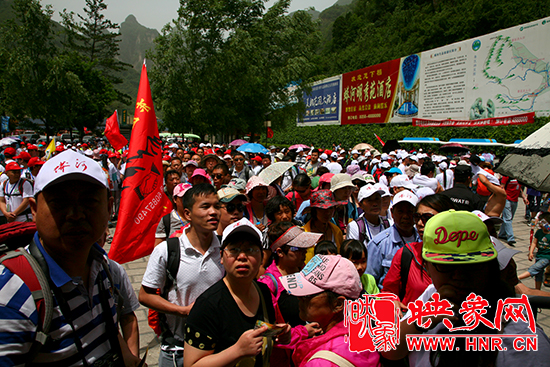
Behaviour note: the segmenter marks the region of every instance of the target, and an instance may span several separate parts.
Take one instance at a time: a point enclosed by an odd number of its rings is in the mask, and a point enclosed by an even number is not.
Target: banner
[[[413,118],[413,126],[426,127],[465,127],[488,126],[518,125],[521,125],[534,122],[535,113],[533,112],[510,116],[472,120],[457,120],[449,119],[445,120],[425,119]]]
[[[298,121],[298,126],[307,126],[325,124],[339,124],[340,112],[340,84],[341,76],[336,76],[319,81],[314,84],[309,94],[304,91],[303,98],[306,108],[305,114]]]
[[[121,149],[128,144],[127,140],[120,132],[117,115],[116,109],[112,116],[107,119],[106,124],[104,135],[106,136],[109,142],[112,146],[117,151]]]
[[[116,229],[109,253],[109,258],[120,263],[128,262],[149,255],[154,247],[154,236],[158,223],[164,215],[171,211],[172,205],[163,189],[162,142],[159,137],[158,128],[145,63],[142,70],[134,117],[134,122],[122,191],[120,207]]]
[[[393,113],[395,92],[398,81],[399,73],[400,59],[396,59],[380,64],[351,72],[342,75],[342,104],[341,123],[344,125],[349,124],[382,123],[388,122]]]

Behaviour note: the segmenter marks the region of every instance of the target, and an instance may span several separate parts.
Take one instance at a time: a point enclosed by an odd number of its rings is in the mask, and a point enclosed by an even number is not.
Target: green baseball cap
[[[496,258],[498,253],[494,248],[487,229],[482,220],[473,213],[465,211],[460,211],[450,210],[438,214],[428,220],[424,229],[422,256],[428,262],[445,264],[453,262],[458,264],[479,263],[486,262]]]

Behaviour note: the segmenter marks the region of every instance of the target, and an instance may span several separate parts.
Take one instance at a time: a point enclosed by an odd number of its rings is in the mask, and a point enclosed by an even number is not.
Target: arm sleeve
[[[134,290],[127,274],[123,267],[121,265],[110,259],[108,260],[111,265],[111,271],[115,282],[118,283],[121,298],[122,302],[122,315],[127,314],[132,312],[138,309],[140,305]],[[116,278],[114,277],[116,272]]]
[[[166,238],[166,234],[164,222],[162,217],[159,222],[155,233],[155,238]]]
[[[359,229],[358,225],[356,221],[353,221],[349,223],[346,230],[346,239],[352,239],[359,240]]]
[[[401,260],[403,249],[399,249],[394,256],[389,270],[384,279],[383,284],[383,288],[385,292],[390,292],[398,296],[400,292],[401,288]]]
[[[166,266],[168,252],[167,247],[167,243],[164,241],[155,247],[149,259],[146,270],[143,276],[142,283],[143,286],[156,289],[163,289],[165,284],[166,276]]]
[[[29,181],[25,181],[23,185],[23,190],[22,197],[24,198],[28,198],[33,197],[33,188],[30,182]]]
[[[218,341],[218,335],[220,335],[217,325],[221,325],[218,319],[219,311],[206,297],[200,296],[196,301],[186,321],[185,329],[185,342],[194,347],[203,350],[214,350]]]

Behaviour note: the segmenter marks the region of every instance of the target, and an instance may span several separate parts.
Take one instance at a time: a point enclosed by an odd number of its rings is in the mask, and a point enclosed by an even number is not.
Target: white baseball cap
[[[327,160],[328,158],[327,154],[326,153],[322,153],[319,157],[319,159],[323,160]]]
[[[358,196],[358,201],[361,202],[362,200],[367,198],[371,196],[376,193],[378,193],[382,196],[385,192],[381,188],[376,186],[377,185],[371,185],[367,184],[362,187],[359,191]]]
[[[336,152],[332,152],[331,155],[332,158],[338,158],[338,153]]]
[[[381,163],[380,168],[387,169],[389,169],[391,167],[390,164],[386,161],[385,161]]]
[[[67,150],[50,159],[44,164],[36,178],[34,189],[35,196],[49,186],[58,183],[71,179],[85,181],[100,185],[109,189],[107,178],[100,165],[95,161],[87,157],[72,150]]]
[[[390,187],[404,187],[408,189],[413,190],[417,188],[417,185],[413,184],[407,175],[403,174],[402,175],[398,175],[393,177],[391,180]]]
[[[393,201],[393,207],[395,207],[398,203],[403,202],[407,202],[416,207],[417,204],[419,200],[417,196],[413,193],[407,190],[403,190],[394,196]]]
[[[354,150],[351,151],[352,156],[354,154],[359,154],[359,152],[358,151],[354,149]]]
[[[258,246],[262,247],[262,235],[260,231],[246,218],[242,218],[242,219],[229,225],[229,226],[224,229],[222,237],[222,248],[227,244],[226,241],[230,236],[241,233],[246,233],[252,235],[257,241]]]

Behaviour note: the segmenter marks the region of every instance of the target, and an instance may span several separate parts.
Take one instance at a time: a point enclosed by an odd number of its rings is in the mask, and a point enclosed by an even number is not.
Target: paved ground
[[[516,255],[514,258],[517,264],[518,274],[524,272],[534,262],[529,262],[527,258],[529,245],[530,229],[524,217],[525,207],[520,200],[513,224],[515,237],[517,242],[515,248],[523,252]],[[140,353],[142,357],[149,345],[149,349],[147,359],[147,364],[152,367],[158,365],[159,345],[154,333],[147,323],[147,317],[148,309],[142,306],[136,312],[139,321],[140,339]],[[147,265],[148,257],[147,257],[125,264],[124,267],[128,274],[135,290],[136,294],[139,290],[142,278]],[[538,316],[538,323],[547,333],[550,329],[550,310],[543,310]],[[526,279],[523,283],[530,287],[534,287],[534,279]],[[550,290],[550,289],[543,286],[543,290]],[[110,247],[107,243],[106,250]]]

